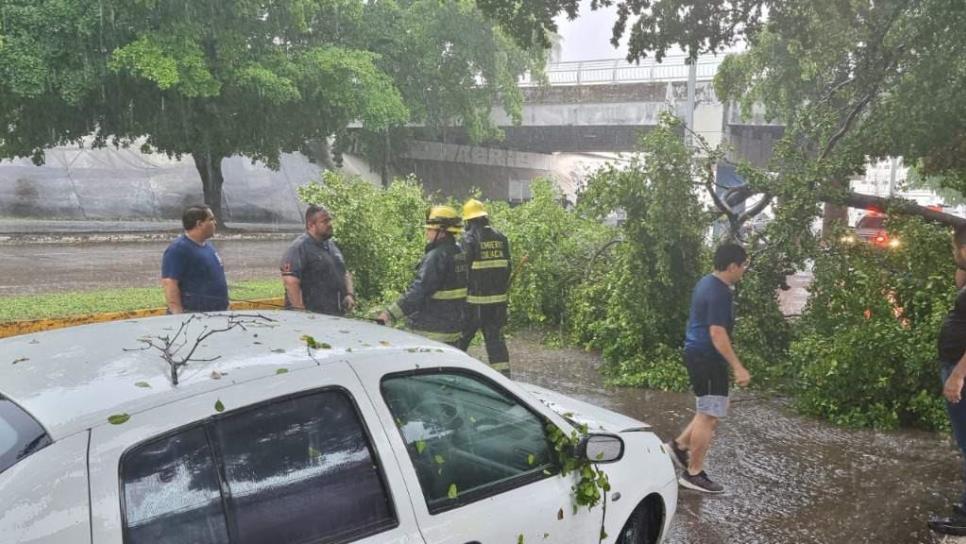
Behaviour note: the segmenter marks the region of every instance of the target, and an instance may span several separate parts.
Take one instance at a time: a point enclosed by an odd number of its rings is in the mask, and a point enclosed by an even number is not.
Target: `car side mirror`
[[[623,441],[619,436],[608,434],[599,434],[595,433],[584,436],[578,444],[575,452],[577,458],[583,458],[595,463],[610,463],[618,461],[622,458],[624,451],[624,445]]]

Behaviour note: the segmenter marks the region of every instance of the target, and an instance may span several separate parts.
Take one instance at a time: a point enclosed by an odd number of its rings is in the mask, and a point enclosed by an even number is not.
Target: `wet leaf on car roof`
[[[286,368],[280,368],[276,370],[276,374],[278,375],[288,373],[288,369]]]
[[[223,402],[219,400],[217,400],[214,406],[215,410],[220,413],[221,412],[223,412],[225,408]]]
[[[134,385],[141,388],[151,388],[150,384],[144,381],[139,381],[134,384]]]
[[[281,348],[274,348],[276,349],[272,349],[271,352],[276,353],[285,353],[285,350]]]
[[[126,413],[119,414],[115,414],[108,417],[108,423],[115,425],[119,425],[124,423],[128,421],[131,417]]]
[[[21,357],[14,360],[13,360],[12,364],[15,365],[19,363],[24,362],[29,360],[29,358],[25,357]]]

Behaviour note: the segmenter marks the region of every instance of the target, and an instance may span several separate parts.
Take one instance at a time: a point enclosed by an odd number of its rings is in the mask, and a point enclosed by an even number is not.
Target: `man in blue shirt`
[[[228,308],[228,294],[226,278],[221,259],[212,245],[207,242],[215,233],[216,221],[211,209],[206,206],[192,206],[185,210],[182,219],[185,232],[173,241],[165,251],[162,260],[162,284],[169,313],[222,311]]]
[[[727,415],[729,400],[729,366],[739,386],[746,386],[752,377],[735,353],[731,341],[734,319],[732,287],[740,281],[748,265],[746,251],[739,245],[727,243],[717,248],[714,257],[714,272],[703,277],[694,288],[684,347],[684,360],[696,399],[696,414],[682,433],[668,444],[674,461],[684,470],[678,482],[684,487],[708,493],[722,493],[725,487],[710,479],[702,468],[718,420]]]

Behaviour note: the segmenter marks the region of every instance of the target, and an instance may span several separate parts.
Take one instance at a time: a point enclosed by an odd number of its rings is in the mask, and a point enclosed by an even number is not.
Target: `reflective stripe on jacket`
[[[387,310],[397,319],[405,317],[413,331],[435,340],[446,342],[458,341],[462,330],[467,291],[466,285],[467,269],[465,256],[452,237],[448,237],[427,247],[427,251],[418,266],[416,278],[402,297]]]
[[[467,288],[467,302],[471,304],[492,304],[507,303],[507,293],[510,274],[510,248],[507,238],[488,225],[476,225],[471,222],[470,227],[464,235],[462,244],[469,269]]]

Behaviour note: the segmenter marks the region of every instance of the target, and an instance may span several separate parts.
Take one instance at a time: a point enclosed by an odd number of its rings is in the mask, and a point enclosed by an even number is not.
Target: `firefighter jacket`
[[[433,340],[450,343],[459,341],[462,331],[467,291],[466,287],[467,269],[464,255],[451,235],[441,240],[428,245],[424,256],[417,267],[417,276],[404,295],[387,310],[396,320],[406,316],[410,328],[415,332]]]
[[[469,270],[467,302],[471,304],[507,304],[507,294],[510,275],[510,250],[507,238],[488,225],[471,225],[464,235],[462,244]]]

